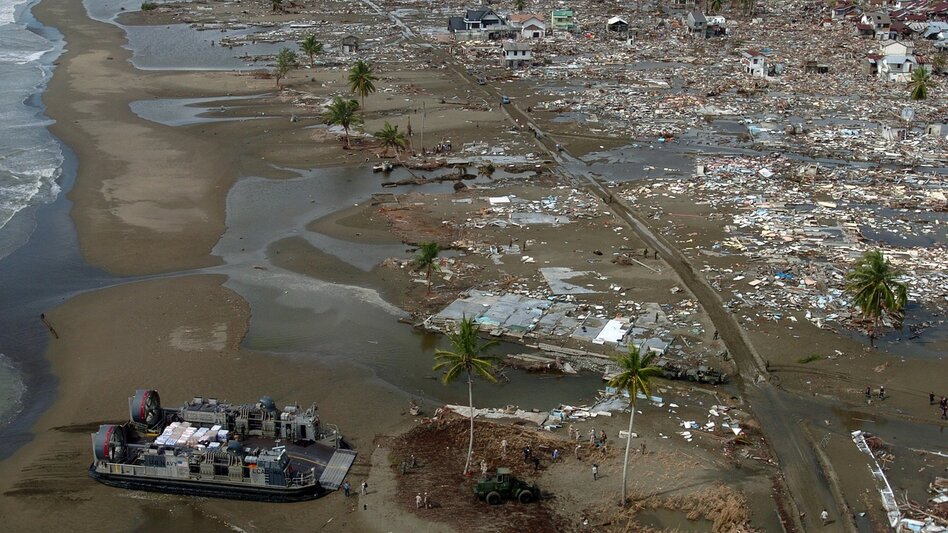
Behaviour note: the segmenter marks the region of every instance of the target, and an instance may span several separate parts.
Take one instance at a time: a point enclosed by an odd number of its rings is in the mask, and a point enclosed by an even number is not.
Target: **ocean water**
[[[52,123],[44,114],[38,97],[52,74],[52,63],[62,50],[62,42],[55,31],[39,26],[28,10],[36,2],[19,0],[0,0],[0,260],[25,241],[33,227],[33,221],[18,221],[14,225],[9,222],[27,206],[54,200],[60,191],[56,181],[61,173],[63,154],[59,141],[50,134],[46,127]]]
[[[36,226],[34,206],[55,200],[61,190],[56,181],[61,176],[64,157],[60,142],[46,129],[52,122],[45,114],[39,97],[52,74],[52,63],[61,53],[63,46],[61,35],[54,30],[40,25],[32,16],[30,9],[37,0],[0,0],[0,261],[26,242]],[[0,342],[0,426],[22,409],[21,400],[25,389],[20,371],[15,363],[3,355],[5,342]]]

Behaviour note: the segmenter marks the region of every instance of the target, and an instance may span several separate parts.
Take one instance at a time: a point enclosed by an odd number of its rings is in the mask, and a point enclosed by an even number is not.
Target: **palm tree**
[[[283,0],[271,0],[271,2],[272,12],[276,12],[278,10],[282,10],[282,4]]]
[[[628,463],[632,437],[632,430],[637,398],[637,393],[642,392],[647,398],[650,394],[651,380],[661,375],[661,369],[653,364],[654,354],[649,353],[642,357],[637,347],[630,343],[627,355],[621,355],[616,357],[620,372],[608,382],[609,386],[628,392],[630,399],[630,417],[627,442],[623,467],[623,476],[621,496],[621,504],[626,505]]]
[[[286,76],[292,69],[296,67],[298,59],[296,53],[287,48],[283,48],[278,54],[276,60],[275,74],[278,88],[280,85],[280,80]]]
[[[349,88],[352,93],[356,93],[360,94],[362,107],[364,110],[364,98],[368,95],[377,91],[374,82],[378,79],[374,74],[374,70],[369,64],[362,60],[358,60],[350,70],[348,77]]]
[[[717,13],[722,9],[723,5],[723,0],[708,0],[707,4],[708,12],[711,13]]]
[[[525,0],[515,0],[515,6],[517,10],[517,11],[521,12],[524,10],[525,6]]]
[[[323,51],[323,43],[317,41],[315,35],[310,35],[301,42],[301,48],[310,58],[311,62],[311,66],[315,66],[315,55],[320,55]]]
[[[440,250],[440,246],[434,242],[422,242],[419,246],[419,251],[414,260],[417,270],[425,269],[426,273],[427,293],[430,294],[431,280],[431,271],[439,269],[435,261],[439,254]]]
[[[335,96],[332,102],[328,107],[324,115],[324,123],[328,125],[338,125],[342,126],[345,132],[345,137],[346,147],[350,147],[349,134],[349,128],[362,122],[356,113],[359,108],[359,103],[352,99],[344,99],[339,96]]]
[[[386,156],[390,147],[395,149],[396,160],[398,160],[399,150],[405,148],[407,144],[407,140],[404,133],[398,131],[398,125],[393,126],[386,120],[382,129],[374,133],[374,137],[384,146]],[[432,243],[424,243],[427,244],[434,244]]]
[[[495,358],[484,354],[485,350],[497,342],[493,340],[483,341],[479,338],[474,320],[464,317],[455,332],[447,334],[452,343],[453,351],[437,349],[434,356],[437,362],[433,370],[447,369],[441,379],[444,384],[450,384],[463,374],[467,377],[469,397],[470,419],[470,429],[469,446],[463,474],[467,474],[469,470],[473,451],[474,427],[474,413],[472,389],[473,377],[476,375],[494,384],[498,379],[493,375]]]
[[[872,320],[869,334],[871,346],[874,346],[874,340],[879,322],[883,316],[890,316],[900,323],[904,316],[904,310],[907,303],[907,289],[905,284],[897,281],[903,272],[891,266],[879,250],[867,252],[856,262],[852,271],[847,274],[846,292],[852,295],[853,302],[860,310],[863,317]]]
[[[929,69],[920,66],[912,72],[911,81],[908,83],[911,90],[911,100],[923,100],[927,99],[928,90],[931,81]]]

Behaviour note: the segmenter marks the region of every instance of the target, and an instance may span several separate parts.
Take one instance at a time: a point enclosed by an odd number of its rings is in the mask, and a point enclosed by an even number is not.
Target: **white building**
[[[755,77],[765,77],[767,72],[766,67],[765,57],[761,52],[751,49],[741,53],[741,63],[744,68],[746,73],[750,74]]]
[[[504,65],[509,68],[516,68],[522,66],[529,65],[532,61],[532,46],[527,43],[510,41],[503,44],[504,61]]]
[[[524,13],[514,14],[509,17],[509,24],[512,29],[517,30],[520,34],[521,38],[530,39],[542,38],[545,34],[546,30],[546,24],[540,16],[534,14]]]

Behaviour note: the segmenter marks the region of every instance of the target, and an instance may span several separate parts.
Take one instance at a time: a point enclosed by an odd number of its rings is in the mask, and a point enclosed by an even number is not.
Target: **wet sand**
[[[253,395],[270,394],[280,403],[318,401],[325,421],[339,424],[361,454],[351,476],[357,482],[371,473],[373,487],[393,486],[385,453],[373,449],[375,435],[398,433],[411,423],[403,412],[409,396],[379,379],[371,369],[342,361],[252,352],[239,346],[249,328],[250,305],[222,284],[224,276],[182,276],[114,287],[77,297],[49,313],[64,337],[46,354],[60,383],[53,405],[36,424],[34,441],[0,464],[0,514],[15,530],[57,526],[65,515],[98,530],[165,530],[171,527],[212,531],[273,525],[299,530],[321,525],[325,531],[420,529],[433,526],[405,516],[383,495],[362,503],[333,494],[314,504],[274,506],[123,492],[92,483],[85,475],[88,457],[88,436],[100,422],[126,419],[126,397],[138,387],[159,388],[167,405],[174,405],[197,393],[238,401],[252,401]],[[127,105],[138,100],[266,93],[274,88],[273,82],[224,72],[140,72],[130,67],[121,29],[88,20],[81,5],[48,0],[35,10],[39,18],[62,28],[70,45],[45,96],[49,114],[59,121],[54,130],[80,157],[77,183],[71,194],[81,250],[89,262],[121,275],[179,272],[220,263],[210,252],[225,229],[225,198],[239,176],[293,177],[295,173],[278,169],[362,163],[371,153],[340,150],[334,140],[313,144],[325,135],[302,127],[320,122],[290,91],[271,101],[254,103],[253,113],[271,113],[283,119],[201,124],[172,128],[138,118]],[[266,246],[273,263],[324,281],[372,287],[392,304],[407,300],[404,273],[363,272],[293,236]],[[428,124],[432,137],[449,134],[459,142],[490,138],[510,141],[520,135],[504,132],[505,114],[493,111],[474,114],[446,107],[437,112],[438,98],[430,94]],[[348,210],[342,214],[313,221],[310,227],[339,239],[383,245],[398,242],[377,229],[369,214]],[[289,81],[324,97],[343,86],[341,71],[293,72]],[[368,131],[405,116],[404,104],[388,94],[371,101]],[[391,73],[388,82],[410,86],[428,73]],[[451,77],[440,75],[427,90],[453,90]],[[642,295],[669,290],[664,284],[644,289]],[[303,121],[290,127],[289,114],[300,114]],[[758,509],[767,509],[770,499],[757,499]],[[580,509],[587,503],[572,500],[568,509]],[[126,513],[102,512],[121,505]],[[461,117],[475,117],[477,124],[462,122]],[[768,493],[756,478],[757,491]],[[582,494],[582,483],[570,488]]]

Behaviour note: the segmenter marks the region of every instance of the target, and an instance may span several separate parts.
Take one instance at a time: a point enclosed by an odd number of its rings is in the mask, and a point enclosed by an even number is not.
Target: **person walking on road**
[[[822,522],[823,526],[826,526],[829,522],[829,514],[827,510],[823,509],[820,515]]]

